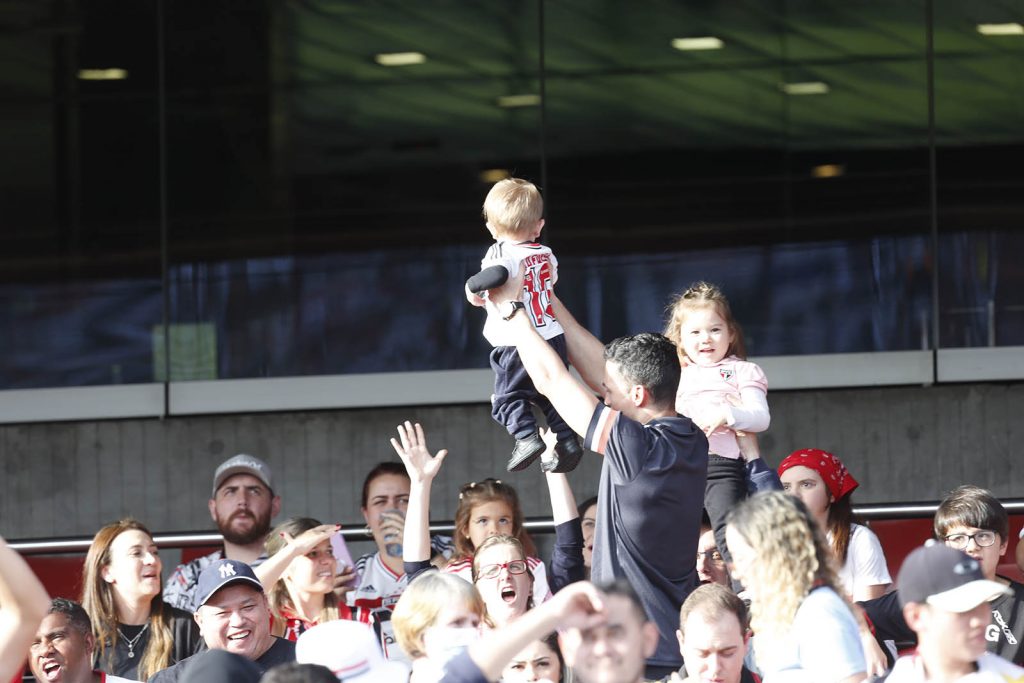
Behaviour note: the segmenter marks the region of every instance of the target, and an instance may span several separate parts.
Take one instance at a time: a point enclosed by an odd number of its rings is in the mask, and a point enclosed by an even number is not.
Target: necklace
[[[128,647],[128,658],[135,658],[134,649],[139,640],[148,628],[149,622],[147,622],[138,633],[133,638],[129,639],[124,635],[119,627],[117,628],[117,632],[120,637]]]

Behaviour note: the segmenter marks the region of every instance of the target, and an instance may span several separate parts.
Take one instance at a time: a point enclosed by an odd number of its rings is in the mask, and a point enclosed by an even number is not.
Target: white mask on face
[[[428,659],[434,664],[441,666],[463,651],[471,644],[480,639],[480,630],[476,628],[463,628],[436,626],[427,629],[423,635],[424,650]]]

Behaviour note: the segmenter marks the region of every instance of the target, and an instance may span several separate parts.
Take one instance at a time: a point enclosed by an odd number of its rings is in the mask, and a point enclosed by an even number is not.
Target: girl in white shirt
[[[856,602],[880,597],[887,592],[892,582],[883,551],[876,535],[866,527],[855,523],[852,510],[851,493],[859,484],[836,456],[823,450],[810,448],[793,452],[780,463],[778,471],[784,490],[802,500],[819,526],[825,533],[839,569],[838,578],[849,597]]]

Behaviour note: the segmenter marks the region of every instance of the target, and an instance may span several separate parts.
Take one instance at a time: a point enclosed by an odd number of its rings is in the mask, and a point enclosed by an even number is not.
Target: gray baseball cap
[[[246,454],[238,454],[225,461],[216,469],[213,479],[212,497],[216,496],[217,491],[228,478],[237,474],[248,474],[257,478],[269,489],[273,491],[271,472],[269,466],[262,460],[254,456]]]

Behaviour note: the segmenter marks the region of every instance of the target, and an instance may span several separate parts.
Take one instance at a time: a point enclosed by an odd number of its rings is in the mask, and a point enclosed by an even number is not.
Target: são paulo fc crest
[[[724,368],[720,368],[719,371],[720,376],[724,381],[728,381],[732,378],[734,374],[733,370]]]

